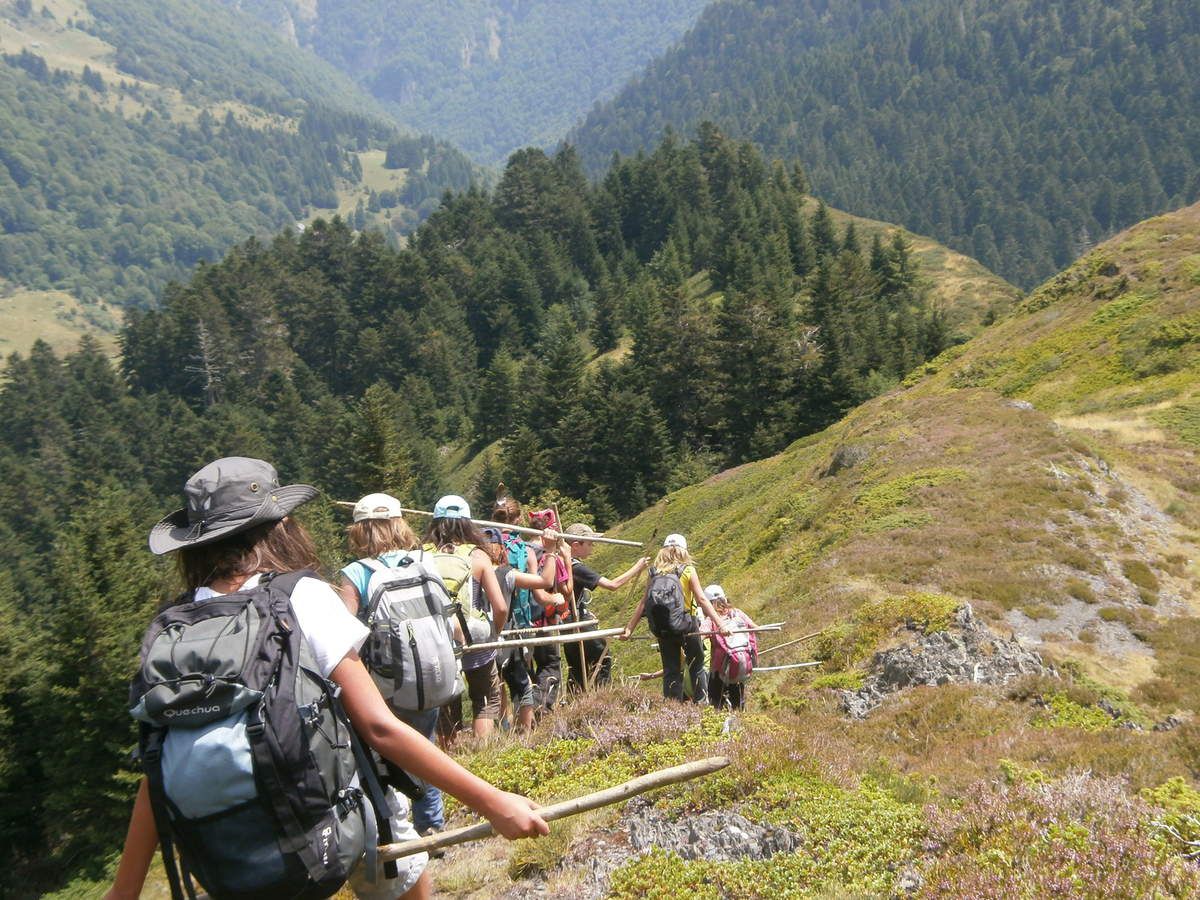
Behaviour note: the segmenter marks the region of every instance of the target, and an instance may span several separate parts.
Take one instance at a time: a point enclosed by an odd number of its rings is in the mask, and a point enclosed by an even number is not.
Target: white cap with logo
[[[403,518],[400,501],[391,495],[380,493],[372,493],[361,498],[354,506],[352,517],[354,522],[376,519],[382,519]]]
[[[673,533],[664,538],[663,547],[675,547],[685,552],[688,550],[686,538],[681,534]]]

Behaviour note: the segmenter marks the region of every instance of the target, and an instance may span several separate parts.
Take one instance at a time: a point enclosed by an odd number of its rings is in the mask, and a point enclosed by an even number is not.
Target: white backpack
[[[371,632],[363,646],[363,660],[385,699],[397,710],[419,712],[439,707],[459,697],[463,689],[451,618],[456,609],[439,575],[421,559],[421,551],[412,551],[390,566],[376,559],[360,560],[371,572],[367,587],[367,605],[361,617]]]

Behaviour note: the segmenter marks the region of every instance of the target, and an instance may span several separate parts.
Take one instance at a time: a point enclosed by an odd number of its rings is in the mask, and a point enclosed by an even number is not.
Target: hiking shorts
[[[472,708],[473,718],[497,720],[500,716],[501,702],[501,684],[495,660],[486,665],[464,673]]]
[[[369,881],[365,862],[360,862],[352,874],[349,883],[356,897],[362,900],[396,900],[413,887],[424,871],[429,858],[427,853],[419,853],[396,860],[397,878],[390,879],[384,878],[383,863],[378,863],[375,884]],[[390,819],[394,842],[414,840],[419,837],[411,821],[410,804],[406,796],[389,787],[386,793],[394,811]]]

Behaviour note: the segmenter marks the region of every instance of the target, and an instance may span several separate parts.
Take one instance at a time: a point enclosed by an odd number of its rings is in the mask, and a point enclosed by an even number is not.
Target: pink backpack
[[[747,681],[757,660],[757,645],[756,634],[752,633],[733,634],[726,636],[714,632],[711,661],[712,670],[727,684],[735,684]],[[728,617],[728,623],[735,628],[746,628],[750,625],[737,612]]]

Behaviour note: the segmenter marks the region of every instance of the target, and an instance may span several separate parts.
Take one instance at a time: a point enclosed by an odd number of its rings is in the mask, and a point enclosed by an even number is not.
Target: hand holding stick
[[[617,803],[656,788],[689,780],[708,775],[729,765],[729,759],[725,757],[714,757],[650,773],[611,788],[538,809],[540,817],[547,822]],[[483,822],[475,825],[444,832],[420,839],[381,846],[379,852],[381,861],[388,861],[418,853],[486,838],[496,834],[490,822]]]

